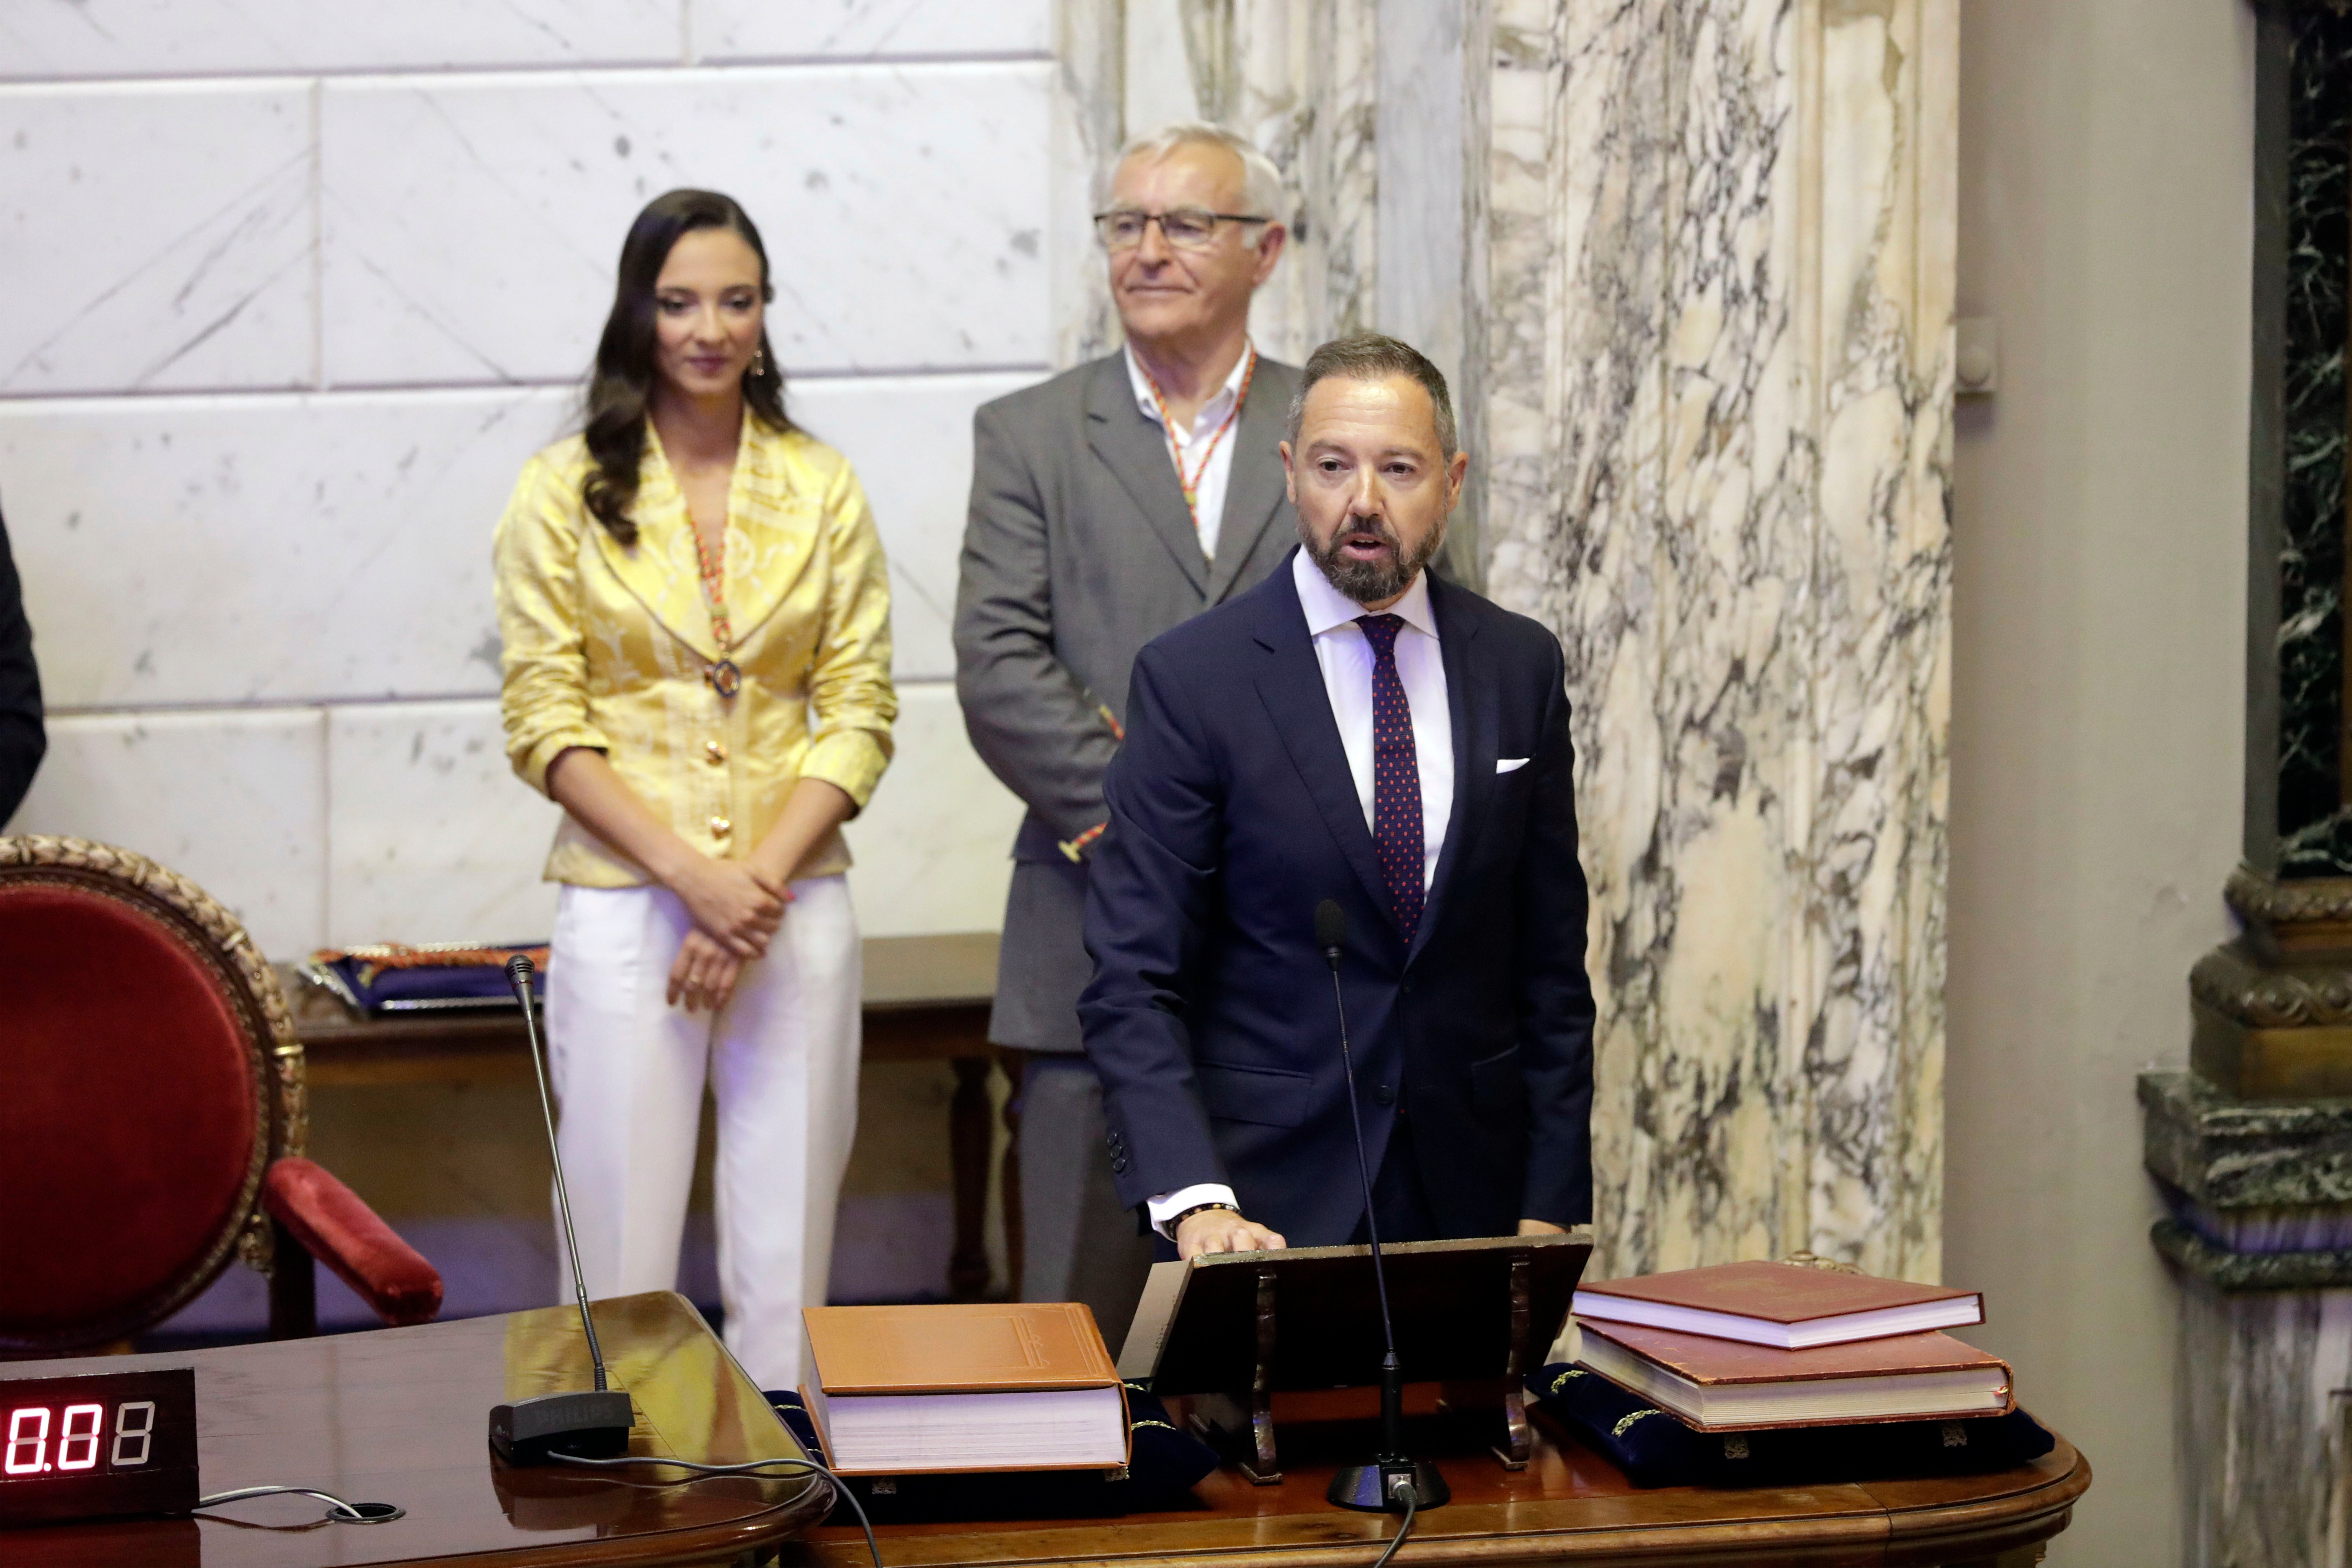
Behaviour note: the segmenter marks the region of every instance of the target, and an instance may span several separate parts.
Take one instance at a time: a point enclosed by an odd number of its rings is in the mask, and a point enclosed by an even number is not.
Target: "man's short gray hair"
[[[1458,430],[1444,376],[1428,358],[1410,345],[1389,336],[1367,332],[1324,342],[1308,357],[1287,414],[1286,439],[1296,452],[1307,394],[1318,381],[1339,375],[1356,380],[1377,380],[1394,375],[1406,376],[1423,386],[1430,397],[1436,434],[1444,460],[1450,463],[1458,449]]]
[[[1221,147],[1237,155],[1244,170],[1242,213],[1284,224],[1284,179],[1273,162],[1248,138],[1231,129],[1204,121],[1177,121],[1130,140],[1097,176],[1094,205],[1098,212],[1108,206],[1118,171],[1129,159],[1143,155],[1156,161],[1185,145],[1206,145]],[[1266,228],[1258,226],[1250,243],[1261,243]]]

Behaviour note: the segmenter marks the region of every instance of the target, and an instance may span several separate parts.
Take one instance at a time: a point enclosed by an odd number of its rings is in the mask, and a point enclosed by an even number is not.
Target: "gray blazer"
[[[1216,561],[1203,559],[1160,426],[1138,408],[1121,351],[982,406],[976,415],[973,485],[954,623],[959,696],[970,740],[987,765],[1029,808],[1016,838],[990,1039],[1026,1050],[1074,1053],[1083,1049],[1075,1005],[1093,969],[1081,942],[1087,869],[1059,847],[1108,818],[1101,783],[1124,724],[1130,669],[1137,652],[1156,636],[1264,579],[1286,556],[1297,535],[1277,450],[1300,371],[1260,356],[1239,421]]]

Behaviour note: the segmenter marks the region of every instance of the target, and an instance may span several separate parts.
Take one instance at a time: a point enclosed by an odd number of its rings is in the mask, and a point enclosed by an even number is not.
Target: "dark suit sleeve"
[[[975,416],[973,480],[954,621],[958,693],[969,737],[986,765],[1062,840],[1071,840],[1105,821],[1102,778],[1118,742],[1099,702],[1057,658],[1055,644],[1046,503],[1032,467],[1000,407],[989,406]]]
[[[1591,1125],[1594,1000],[1585,966],[1589,889],[1579,859],[1570,718],[1562,656],[1555,643],[1549,651],[1546,713],[1533,771],[1529,829],[1517,876],[1517,973],[1519,1045],[1530,1110],[1530,1142],[1521,1215],[1569,1226],[1592,1219]]]
[[[31,628],[23,608],[21,585],[9,546],[4,518],[0,520],[0,826],[5,826],[21,804],[46,750],[42,695],[33,650]]]
[[[1128,738],[1106,779],[1111,826],[1097,847],[1089,879],[1085,940],[1097,969],[1078,1005],[1086,1049],[1103,1084],[1108,1124],[1126,1142],[1126,1169],[1114,1161],[1119,1199],[1128,1206],[1200,1183],[1227,1183],[1197,1089],[1188,1016],[1196,991],[1208,929],[1219,901],[1223,784],[1175,671],[1149,646],[1134,666],[1129,698]]]

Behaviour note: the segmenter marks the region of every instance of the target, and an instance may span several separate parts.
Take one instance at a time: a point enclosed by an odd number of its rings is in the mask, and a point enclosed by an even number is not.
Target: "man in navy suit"
[[[1382,1241],[1552,1232],[1591,1219],[1591,992],[1583,964],[1588,895],[1578,857],[1564,656],[1549,630],[1426,572],[1467,472],[1443,375],[1409,345],[1369,334],[1326,344],[1307,363],[1281,449],[1302,547],[1258,587],[1149,643],[1133,665],[1125,741],[1104,782],[1110,819],[1090,878],[1085,936],[1097,968],[1079,1005],[1086,1047],[1105,1087],[1108,1142],[1118,1194],[1182,1255],[1361,1240],[1365,1220],[1327,958],[1316,937],[1317,904],[1336,900],[1347,917],[1340,972]]]

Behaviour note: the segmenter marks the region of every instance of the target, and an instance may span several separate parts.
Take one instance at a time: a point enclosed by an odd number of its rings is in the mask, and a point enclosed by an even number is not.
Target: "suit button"
[[[722,839],[728,837],[731,831],[731,823],[725,816],[713,816],[709,820],[709,830],[713,837]]]
[[[706,741],[704,749],[707,761],[713,764],[721,764],[726,761],[727,753],[725,746],[719,742],[714,739]]]
[[[1397,1096],[1393,1087],[1386,1083],[1381,1083],[1375,1087],[1373,1097],[1377,1103],[1385,1106],[1395,1104]]]
[[[1129,1168],[1129,1163],[1124,1154],[1115,1155],[1111,1162],[1111,1167],[1115,1174],[1124,1174]]]
[[[1413,990],[1413,983],[1408,980],[1401,984],[1401,992],[1405,994],[1411,994]]]

